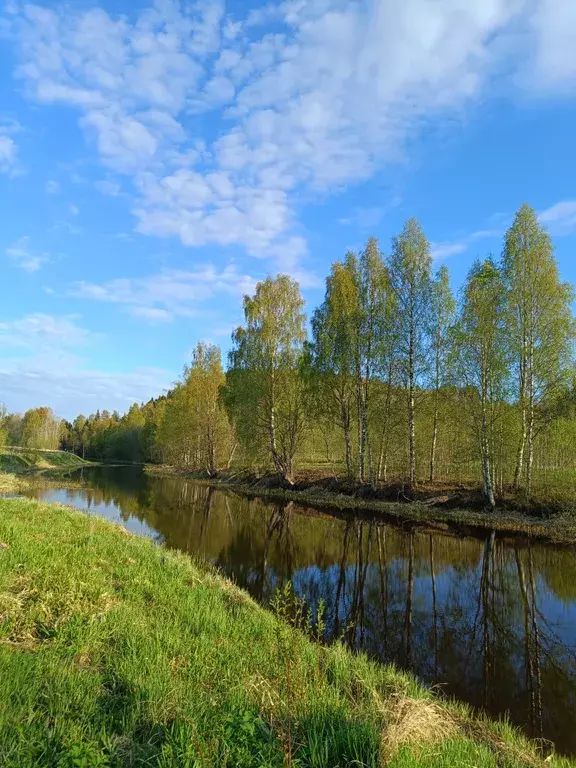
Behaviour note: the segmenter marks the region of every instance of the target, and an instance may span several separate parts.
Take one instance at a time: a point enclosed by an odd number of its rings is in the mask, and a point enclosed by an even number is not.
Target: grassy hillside
[[[165,766],[257,768],[415,767],[544,765],[534,748],[505,725],[474,720],[464,708],[438,702],[409,676],[352,655],[341,646],[323,648],[283,619],[295,609],[288,596],[278,602],[278,617],[267,611],[210,568],[193,563],[190,558],[131,535],[105,521],[62,507],[17,499],[0,501],[0,764],[4,766]],[[568,761],[550,758],[546,765],[569,765]]]
[[[55,451],[6,448],[0,448],[0,472],[4,472],[16,474],[62,472],[72,471],[90,463],[72,453],[61,451]]]

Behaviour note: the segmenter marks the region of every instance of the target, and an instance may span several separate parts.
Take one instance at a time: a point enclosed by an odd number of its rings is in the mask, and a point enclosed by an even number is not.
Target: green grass
[[[61,451],[50,451],[4,447],[0,449],[0,493],[7,493],[20,492],[34,486],[48,486],[53,485],[71,487],[79,486],[79,481],[71,478],[71,473],[85,466],[90,466],[93,462],[86,461],[72,453]]]
[[[353,654],[340,645],[323,648],[282,618],[293,609],[286,597],[278,602],[278,616],[266,610],[209,567],[126,532],[108,522],[64,507],[19,499],[0,499],[0,765],[9,768],[33,766],[228,766],[236,768],[335,768],[390,765],[396,768],[476,765],[482,767],[544,764],[534,748],[507,725],[474,720],[464,706],[438,704],[413,678]],[[407,702],[416,727],[395,715],[401,711],[395,702]],[[568,761],[552,758],[546,764],[569,765]],[[445,737],[441,737],[443,722],[451,724]]]
[[[0,472],[19,474],[62,472],[69,472],[91,463],[72,453],[61,451],[53,451],[29,449],[19,449],[6,447],[0,449]]]

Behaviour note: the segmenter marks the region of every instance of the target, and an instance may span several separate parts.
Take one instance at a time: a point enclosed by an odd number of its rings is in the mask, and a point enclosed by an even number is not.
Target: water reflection
[[[85,471],[88,487],[77,491],[53,490],[42,492],[43,497],[94,511],[172,546],[210,560],[265,604],[288,579],[314,610],[322,597],[324,602],[327,639],[337,637],[381,660],[392,660],[432,684],[441,684],[446,692],[498,716],[507,713],[531,735],[555,741],[559,750],[576,754],[576,558],[573,550],[499,540],[492,532],[484,541],[396,527],[371,521],[335,518],[293,505],[264,504],[177,478],[146,477],[137,470],[114,468]]]

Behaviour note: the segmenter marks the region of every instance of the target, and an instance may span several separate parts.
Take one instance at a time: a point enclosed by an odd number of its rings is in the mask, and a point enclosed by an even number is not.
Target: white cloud
[[[81,228],[73,224],[67,220],[57,220],[50,227],[49,231],[55,232],[62,231],[66,232],[71,235],[78,235],[82,232]],[[71,211],[70,211],[72,215],[76,215]]]
[[[108,180],[101,180],[95,182],[95,186],[103,195],[115,197],[121,195],[121,187],[117,182],[113,182]]]
[[[175,316],[194,316],[202,313],[201,303],[219,294],[237,298],[254,291],[256,280],[250,276],[239,273],[233,264],[220,271],[208,264],[191,271],[181,270],[166,270],[160,273],[140,278],[125,278],[112,280],[101,284],[82,281],[76,284],[71,290],[71,295],[82,298],[125,305],[130,313],[137,317],[164,322],[171,320]]]
[[[53,180],[49,180],[45,185],[45,190],[47,194],[54,195],[60,193],[60,184]]]
[[[431,246],[431,253],[433,260],[439,260],[447,258],[451,256],[460,254],[468,250],[468,241],[462,241],[460,242],[432,243]]]
[[[387,204],[376,206],[358,206],[354,208],[350,215],[338,220],[338,223],[345,226],[355,226],[361,229],[372,229],[378,225],[387,212],[399,206],[402,202],[402,198],[398,196],[393,196]]]
[[[543,0],[534,5],[528,0],[405,0],[360,0],[352,4],[336,0],[289,0],[247,12],[246,19],[226,18],[222,1],[185,5],[173,0],[160,0],[131,20],[102,11],[28,5],[14,19],[11,31],[20,51],[18,73],[30,98],[42,103],[66,103],[78,109],[80,124],[106,166],[131,178],[138,193],[134,211],[140,233],[178,237],[186,245],[242,245],[255,257],[269,256],[280,265],[277,255],[299,237],[295,208],[303,190],[333,191],[368,178],[388,164],[403,159],[406,142],[419,134],[428,121],[453,118],[478,99],[494,78],[519,71],[534,73],[534,90],[571,84],[574,74],[572,4]],[[219,110],[210,142],[192,115],[205,110]],[[119,194],[114,181],[97,183],[102,194]],[[290,268],[303,272],[304,247]],[[510,44],[521,39],[522,55]]]
[[[155,307],[137,306],[131,306],[129,312],[136,317],[145,319],[152,323],[162,323],[169,322],[173,319],[173,315],[169,312],[167,310]]]
[[[70,204],[69,207],[70,214],[73,216],[77,216],[79,214],[79,210],[77,206],[73,204]]]
[[[143,402],[166,391],[175,377],[173,372],[152,368],[137,368],[129,372],[111,372],[85,366],[83,361],[75,356],[56,353],[32,355],[27,358],[0,358],[0,389],[10,411],[21,411],[43,404],[50,406],[58,416],[72,419],[79,413],[89,414],[99,409],[126,411],[134,401]]]
[[[77,352],[95,345],[102,338],[78,324],[78,319],[75,315],[58,316],[37,313],[0,323],[0,390],[9,410],[22,411],[40,404],[50,405],[59,416],[72,418],[79,412],[90,413],[99,408],[126,410],[132,402],[147,400],[168,388],[174,376],[163,370],[152,368],[139,368],[129,372],[106,372],[87,367]]]
[[[17,145],[11,137],[0,134],[0,172],[2,173],[11,174],[17,166]]]
[[[431,253],[433,260],[441,260],[466,252],[474,242],[492,238],[497,238],[502,236],[504,230],[498,229],[485,229],[475,231],[456,241],[437,243],[431,243]]]
[[[576,58],[573,53],[576,46],[576,4],[570,0],[539,0],[534,5],[534,9],[530,22],[535,52],[534,60],[528,74],[532,77],[532,84],[545,93],[556,92],[564,92],[571,93],[576,83]]]
[[[20,124],[16,121],[8,119],[8,120],[0,118],[0,173],[13,177],[19,175],[23,172],[19,162],[18,153],[18,146],[12,137],[21,130]]]
[[[0,349],[10,347],[18,347],[37,350],[58,349],[76,347],[87,344],[92,338],[93,334],[77,325],[75,316],[54,316],[42,313],[34,313],[8,322],[0,322]]]
[[[6,255],[14,261],[17,266],[30,273],[38,271],[44,263],[50,261],[50,254],[46,252],[39,253],[32,250],[30,246],[30,238],[27,236],[23,236],[13,243],[10,247],[6,248]]]
[[[568,234],[576,232],[576,200],[569,200],[560,202],[543,211],[539,215],[539,220],[548,227],[553,234],[557,235]]]

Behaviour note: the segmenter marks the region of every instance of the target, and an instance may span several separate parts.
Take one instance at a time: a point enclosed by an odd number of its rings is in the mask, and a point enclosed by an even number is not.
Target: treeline
[[[545,470],[561,475],[575,465],[574,360],[575,321],[572,314],[573,288],[560,279],[551,239],[531,207],[523,205],[505,236],[501,257],[475,261],[457,298],[452,294],[447,267],[442,266],[433,274],[430,244],[416,219],[408,220],[384,256],[376,239],[370,237],[361,253],[348,253],[331,267],[322,304],[312,314],[309,330],[298,283],[284,275],[258,283],[254,296],[244,297],[244,324],[233,333],[227,371],[223,370],[219,348],[199,343],[179,382],[168,394],[141,406],[134,405],[125,416],[104,412],[61,425],[61,445],[89,458],[155,461],[212,473],[232,465],[272,470],[291,482],[298,468],[320,467],[372,485],[393,479],[412,486],[418,482],[479,480],[489,505],[507,487],[532,495],[535,473]]]
[[[0,448],[6,444],[25,447],[33,449],[59,449],[63,435],[63,423],[55,417],[51,409],[47,407],[42,407],[30,409],[24,414],[8,413],[5,406],[0,402]]]

